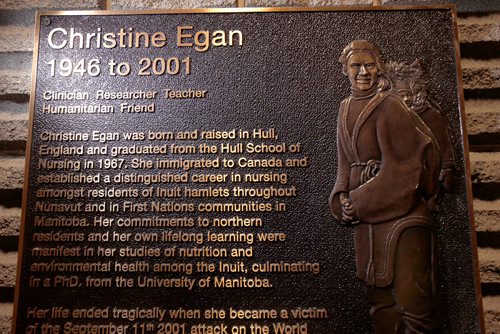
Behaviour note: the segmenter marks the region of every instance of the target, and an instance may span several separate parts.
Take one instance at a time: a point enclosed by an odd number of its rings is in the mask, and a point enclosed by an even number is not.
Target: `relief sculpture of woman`
[[[351,85],[351,95],[341,103],[337,126],[338,170],[336,181],[329,200],[330,210],[339,224],[354,227],[357,277],[365,283],[368,300],[371,306],[371,316],[375,334],[403,333],[435,333],[439,325],[436,299],[434,223],[427,202],[437,194],[441,164],[439,147],[433,134],[417,114],[409,109],[398,95],[389,91],[389,85],[384,75],[384,67],[378,47],[366,40],[354,40],[344,49],[339,60]]]

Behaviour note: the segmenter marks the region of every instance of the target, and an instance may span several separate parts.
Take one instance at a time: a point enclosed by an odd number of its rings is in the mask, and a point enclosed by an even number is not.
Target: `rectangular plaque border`
[[[253,13],[302,12],[340,12],[359,11],[363,12],[370,11],[406,11],[419,10],[423,11],[448,10],[452,13],[453,34],[455,50],[457,87],[458,91],[462,136],[462,141],[465,165],[465,183],[467,203],[467,208],[469,212],[469,218],[470,238],[472,249],[473,273],[475,285],[475,293],[477,304],[477,314],[481,333],[486,333],[480,279],[477,238],[474,217],[473,205],[472,182],[470,177],[471,167],[469,155],[469,147],[465,117],[462,69],[460,59],[460,43],[458,38],[457,11],[455,4],[445,4],[443,5],[427,5],[351,6],[298,7],[247,7],[213,8],[176,9],[126,10],[61,10],[37,11],[35,15],[33,52],[31,78],[29,110],[28,133],[25,154],[25,168],[22,201],[22,209],[18,248],[15,291],[14,296],[14,307],[12,321],[12,333],[16,333],[16,328],[20,296],[21,272],[23,258],[25,223],[27,209],[31,152],[33,133],[33,126],[35,110],[35,96],[37,84],[39,43],[40,43],[40,29],[42,17],[47,15],[58,16],[113,16],[136,15],[151,15],[162,14],[166,15],[185,14],[230,14]]]

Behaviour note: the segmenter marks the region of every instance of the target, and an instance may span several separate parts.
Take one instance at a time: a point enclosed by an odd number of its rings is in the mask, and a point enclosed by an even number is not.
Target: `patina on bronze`
[[[444,333],[481,333],[482,323],[470,202],[470,189],[460,85],[454,11],[448,6],[426,7],[372,7],[225,9],[133,12],[44,12],[37,16],[24,200],[16,295],[14,333],[234,334],[354,334],[386,331],[386,327],[427,332],[439,329]],[[415,63],[409,80],[397,66],[395,77],[383,65],[389,62],[406,63],[417,58],[430,76],[422,77]],[[415,274],[409,283],[422,285],[429,298],[409,295],[417,291],[400,285],[402,274]],[[328,197],[334,186],[333,211],[343,226],[337,225],[329,210]],[[438,112],[443,121],[435,129],[425,118],[428,113],[435,119]],[[392,290],[408,312],[401,316],[391,294]],[[415,101],[406,105],[398,93],[411,93]],[[344,72],[336,60],[348,43],[343,58]],[[449,156],[440,138],[446,138],[449,131]],[[421,255],[416,256],[408,246],[420,245]],[[384,250],[383,236],[394,236]]]

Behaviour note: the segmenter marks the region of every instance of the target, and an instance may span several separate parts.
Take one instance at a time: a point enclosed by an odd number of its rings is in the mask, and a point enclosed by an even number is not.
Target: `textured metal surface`
[[[352,231],[334,224],[326,204],[336,176],[336,121],[339,102],[349,94],[349,84],[337,60],[343,46],[354,39],[368,39],[379,46],[386,61],[410,61],[420,57],[431,75],[429,89],[450,121],[458,169],[455,193],[444,197],[438,217],[440,296],[444,333],[478,333],[480,328],[476,302],[470,223],[467,203],[464,152],[452,16],[448,9],[409,11],[371,11],[196,14],[93,16],[50,16],[50,24],[40,26],[38,69],[33,120],[27,209],[24,227],[24,258],[21,268],[22,276],[17,315],[18,333],[35,321],[26,317],[27,307],[48,308],[55,305],[75,308],[104,307],[177,309],[181,307],[196,309],[289,309],[313,307],[327,308],[329,317],[307,321],[309,333],[371,333],[371,328],[363,285],[356,279]],[[309,168],[262,168],[260,172],[283,171],[289,175],[289,185],[296,185],[299,196],[282,200],[288,205],[288,211],[261,214],[265,224],[258,231],[281,231],[287,234],[286,242],[278,245],[254,243],[254,257],[246,263],[284,260],[321,262],[322,274],[265,274],[274,282],[271,289],[195,289],[191,291],[179,289],[109,288],[80,288],[76,289],[28,288],[30,264],[38,260],[30,256],[33,245],[32,234],[41,230],[33,227],[38,175],[46,172],[38,170],[40,135],[43,131],[124,132],[254,129],[275,128],[279,136],[278,142],[301,143],[304,155],[311,161]],[[47,34],[56,26],[90,33],[100,26],[104,33],[134,26],[135,31],[163,31],[171,36],[179,25],[193,25],[195,29],[221,30],[240,29],[245,36],[242,48],[215,48],[203,53],[173,46],[144,49],[54,50],[46,47]],[[48,90],[91,91],[89,104],[95,104],[95,90],[120,91],[140,89],[161,91],[165,89],[207,89],[208,98],[195,100],[156,99],[156,113],[145,114],[47,115],[41,113],[43,92]],[[74,76],[65,78],[48,76],[46,63],[52,59],[69,58],[73,60],[99,58],[103,64],[112,59],[129,62],[137,67],[137,59],[151,57],[192,57],[192,73],[188,76],[139,77],[135,75],[120,78],[103,75],[94,78]],[[211,198],[199,200],[182,198],[176,201],[195,203],[206,202],[249,202],[252,198],[227,199]],[[190,324],[219,322],[206,320],[182,320]],[[131,244],[114,242],[103,245],[118,248]],[[219,170],[225,173],[250,171],[236,168]],[[80,322],[108,323],[112,320],[85,320]],[[106,232],[107,228],[92,228],[92,232]],[[124,170],[99,172],[113,175]],[[253,322],[227,320],[228,324]],[[154,173],[154,170],[138,170],[142,173]],[[208,275],[194,273],[194,279]],[[91,188],[107,188],[106,183]],[[257,214],[247,213],[240,216],[253,217]],[[91,219],[97,214],[81,214]],[[288,323],[306,322],[298,318]],[[121,142],[113,142],[108,146],[118,146]],[[292,154],[284,154],[283,158],[293,158]],[[133,278],[139,274],[122,274]],[[114,319],[114,323],[130,323]],[[133,156],[124,156],[129,163]],[[263,154],[258,158],[275,156]]]
[[[424,4],[431,5],[438,4],[438,5],[451,3],[456,5],[458,12],[463,14],[470,13],[480,13],[485,12],[500,11],[500,1],[496,0],[487,1],[465,0],[427,0],[423,1],[417,0],[390,0],[386,1],[383,1],[383,4],[388,5],[419,5]]]

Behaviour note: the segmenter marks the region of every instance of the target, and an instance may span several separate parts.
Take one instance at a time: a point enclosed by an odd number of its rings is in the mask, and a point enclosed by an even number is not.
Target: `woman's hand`
[[[340,201],[342,209],[342,214],[341,223],[343,224],[347,224],[358,223],[355,220],[356,211],[355,210],[354,205],[351,199],[349,198],[347,193],[344,192],[340,194]]]

